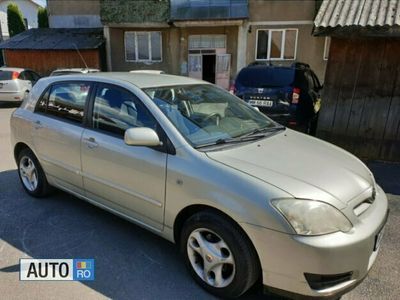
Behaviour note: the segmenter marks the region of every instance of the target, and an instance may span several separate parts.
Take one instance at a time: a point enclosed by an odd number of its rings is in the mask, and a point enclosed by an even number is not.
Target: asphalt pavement
[[[175,246],[171,243],[141,228],[63,192],[56,192],[50,197],[43,199],[35,199],[27,195],[20,184],[13,159],[9,139],[9,117],[14,108],[0,108],[0,299],[101,299],[105,298],[122,299],[214,299],[195,284],[185,269],[183,262]],[[342,298],[344,299],[400,299],[400,241],[399,237],[400,219],[400,196],[389,194],[391,213],[385,231],[380,253],[374,266],[365,281],[354,290]],[[88,282],[19,282],[19,258],[95,258],[96,280]],[[400,165],[391,165],[376,163],[371,166],[379,183],[390,192],[400,194]],[[279,299],[274,296],[261,296],[259,288],[255,288],[242,299]]]

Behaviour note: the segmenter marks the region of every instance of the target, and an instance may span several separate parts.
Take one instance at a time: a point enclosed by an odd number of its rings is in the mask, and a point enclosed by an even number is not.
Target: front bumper
[[[377,256],[379,248],[374,251],[375,241],[378,234],[382,229],[387,219],[388,205],[386,195],[379,186],[376,199],[366,213],[360,216],[360,220],[349,233],[338,232],[319,236],[303,236],[288,234],[267,229],[262,227],[249,224],[241,224],[253,243],[259,255],[263,276],[263,284],[273,290],[282,290],[290,293],[314,297],[327,297],[338,296],[352,289],[367,275]],[[316,275],[323,279],[346,274],[345,280],[340,280],[336,283],[321,284],[321,288],[316,289],[314,284],[306,280],[306,273]]]

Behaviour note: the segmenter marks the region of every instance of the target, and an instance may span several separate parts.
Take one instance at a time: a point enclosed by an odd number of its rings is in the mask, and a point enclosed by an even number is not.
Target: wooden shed
[[[380,0],[349,1],[333,0],[323,2],[315,20],[314,36],[331,36],[331,43],[322,98],[322,105],[318,125],[317,136],[340,146],[355,154],[363,159],[371,160],[400,161],[400,1]]]
[[[0,44],[0,47],[3,51],[5,64],[10,67],[19,67],[31,69],[43,75],[47,75],[57,68],[85,68],[85,62],[89,68],[105,69],[106,64],[105,59],[105,42],[102,29],[75,29],[46,28],[44,29],[31,29],[19,34]]]

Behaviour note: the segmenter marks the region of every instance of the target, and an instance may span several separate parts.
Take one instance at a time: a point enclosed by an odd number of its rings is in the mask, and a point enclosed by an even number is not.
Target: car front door
[[[83,180],[81,174],[81,156],[80,151],[85,109],[85,105],[92,86],[92,84],[87,82],[64,82],[53,84],[40,99],[36,107],[33,122],[33,142],[36,153],[49,179],[54,184],[73,192],[82,193],[83,189]]]
[[[90,122],[92,128],[84,129],[81,146],[83,179],[87,197],[131,219],[156,230],[162,230],[163,223],[165,188],[167,154],[154,148],[138,146],[129,146],[124,143],[124,133],[126,129],[134,127],[149,127],[157,130],[158,125],[156,120],[137,97],[129,91],[117,86],[99,83],[92,98]]]

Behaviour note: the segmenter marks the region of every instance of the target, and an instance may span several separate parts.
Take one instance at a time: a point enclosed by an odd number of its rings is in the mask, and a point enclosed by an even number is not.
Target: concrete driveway
[[[0,298],[15,299],[100,299],[104,298],[125,299],[213,299],[196,285],[185,270],[182,260],[174,245],[124,220],[62,192],[58,192],[46,199],[35,199],[28,196],[23,190],[18,179],[9,141],[9,118],[13,109],[0,107]],[[349,294],[345,295],[342,299],[400,299],[400,287],[398,280],[400,273],[400,242],[398,230],[400,226],[400,196],[389,195],[391,212],[383,241],[381,252],[374,267],[364,282]],[[45,258],[94,258],[96,263],[96,280],[88,283],[70,282],[19,282],[19,259],[24,257]],[[278,297],[261,295],[256,287],[244,299],[278,299]],[[391,177],[386,166],[372,166],[382,178]],[[392,192],[397,190],[397,186],[395,181],[389,188]],[[398,172],[400,166],[392,167],[391,173]]]

